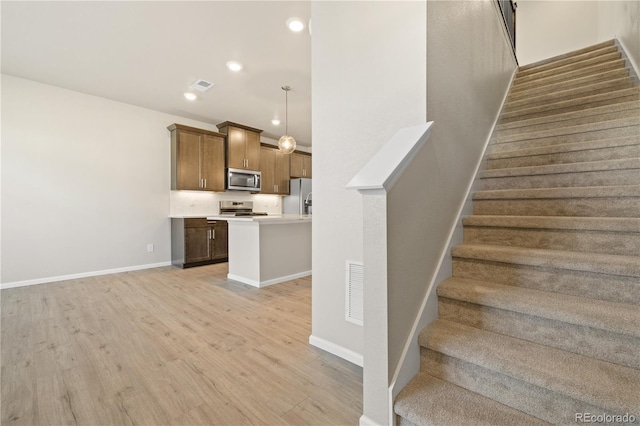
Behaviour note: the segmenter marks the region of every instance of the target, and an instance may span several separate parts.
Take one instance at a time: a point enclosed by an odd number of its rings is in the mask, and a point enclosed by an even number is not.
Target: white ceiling
[[[293,89],[289,94],[289,133],[302,145],[311,146],[311,44],[309,32],[292,33],[284,24],[289,17],[296,16],[308,23],[310,16],[310,1],[203,1],[189,2],[141,1],[10,2],[1,1],[1,49],[3,73],[110,99],[214,124],[227,120],[263,129],[265,136],[276,139],[284,134],[285,96],[281,86],[290,85]],[[191,103],[182,94],[199,78],[214,82],[215,86]],[[241,62],[245,68],[237,74],[225,68],[230,60]],[[271,125],[272,118],[281,118],[281,126]]]

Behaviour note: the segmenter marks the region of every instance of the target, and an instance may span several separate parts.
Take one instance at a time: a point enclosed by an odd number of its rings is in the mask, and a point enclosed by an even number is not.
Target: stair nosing
[[[581,232],[585,231],[606,232],[635,233],[640,233],[640,218],[616,217],[582,217],[560,216],[526,216],[504,215],[473,215],[462,218],[462,226],[479,227],[502,228],[531,229],[540,229],[570,231]]]
[[[577,198],[605,198],[640,197],[640,185],[614,185],[610,186],[596,186],[574,187],[546,188],[506,189],[486,190],[481,190],[473,193],[473,200],[491,200],[500,199],[504,200],[513,199],[537,199],[541,198],[546,199]]]
[[[613,159],[556,164],[529,166],[511,167],[486,170],[481,171],[478,176],[479,179],[487,179],[513,177],[534,176],[564,174],[594,172],[616,171],[640,169],[640,157],[631,157],[633,158]]]

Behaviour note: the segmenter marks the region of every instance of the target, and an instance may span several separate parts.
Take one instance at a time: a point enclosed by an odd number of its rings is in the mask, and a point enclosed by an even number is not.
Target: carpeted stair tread
[[[542,146],[538,147],[517,149],[508,151],[494,152],[487,154],[486,159],[491,160],[520,157],[538,156],[542,155],[562,153],[599,149],[621,147],[640,144],[640,136],[625,136],[614,138],[570,143]]]
[[[473,215],[463,218],[463,226],[511,228],[540,229],[574,230],[593,231],[635,233],[640,233],[640,218],[590,217],[570,217],[548,216],[511,216],[489,215]]]
[[[632,126],[636,126],[640,124],[640,115],[632,110],[629,116],[616,118],[604,121],[596,121],[588,123],[544,130],[539,130],[535,131],[518,133],[509,135],[498,135],[492,139],[492,143],[497,144],[527,140],[532,140],[552,137],[563,136],[567,137],[571,135],[588,132]]]
[[[608,111],[604,109],[605,107],[585,111],[582,116],[553,121],[547,120],[541,123],[524,125],[519,126],[496,131],[494,139],[521,134],[530,134],[534,132],[546,131],[554,129],[559,129],[594,123],[601,123],[619,119],[627,118],[640,117],[640,102],[621,103],[621,108],[614,111]],[[619,105],[612,105],[611,107],[615,107]],[[596,110],[596,112],[591,111]]]
[[[623,69],[627,70],[625,60],[621,58],[605,62],[583,67],[563,73],[540,76],[533,75],[527,76],[514,80],[512,87],[513,91],[529,89],[537,87],[546,86],[550,84],[568,81],[573,81],[574,79],[597,74],[608,71],[619,69]]]
[[[601,408],[622,413],[631,412],[640,406],[640,371],[635,369],[583,356],[562,350],[444,320],[437,320],[422,331],[419,338],[420,345],[432,350],[532,384]]]
[[[518,70],[514,81],[525,78],[542,78],[553,75],[563,74],[574,70],[615,60],[621,58],[621,54],[614,48],[604,48],[599,52],[602,53],[595,56],[589,57],[584,56],[571,59],[567,62],[558,62],[537,67],[522,71]]]
[[[519,67],[520,72],[529,69],[568,58],[574,57],[589,52],[595,51],[615,45],[615,40],[611,39],[600,43],[583,48],[575,50],[548,58],[525,65]]]
[[[640,197],[640,185],[621,185],[619,186],[603,186],[585,187],[551,188],[516,189],[494,190],[477,191],[473,195],[474,200],[514,199],[560,199],[583,198],[599,198]]]
[[[599,94],[589,95],[585,95],[577,98],[532,106],[523,106],[503,111],[501,118],[502,122],[566,113],[566,112],[579,111],[595,107],[606,105],[632,101],[640,99],[640,87],[631,87]]]
[[[438,296],[491,307],[576,325],[628,335],[636,338],[640,337],[640,306],[610,302],[593,299],[524,288],[495,284],[490,282],[466,279],[453,277],[442,282],[437,289]],[[640,355],[640,346],[638,350]]]
[[[585,109],[580,111],[569,112],[558,114],[551,116],[534,118],[498,124],[496,127],[496,131],[500,132],[513,129],[524,128],[531,126],[542,125],[558,122],[562,122],[577,119],[592,117],[597,120],[602,115],[640,108],[640,100],[618,103],[616,104],[608,105]]]
[[[640,158],[626,158],[619,159],[570,163],[520,167],[506,168],[485,170],[479,173],[479,179],[503,177],[528,176],[557,174],[587,172],[615,170],[627,170],[640,169]]]
[[[482,426],[540,425],[549,424],[543,421],[493,400],[422,372],[417,375],[402,391],[398,396],[394,405],[394,412],[415,425],[434,426],[446,426],[475,425]]]
[[[536,93],[535,96],[529,96],[517,99],[512,98],[507,100],[504,111],[510,111],[513,109],[537,105],[550,102],[557,102],[563,100],[567,100],[582,97],[586,94],[592,94],[605,93],[611,90],[617,90],[632,87],[634,83],[629,76],[622,77],[610,80],[595,82],[577,87],[567,88],[546,93]]]
[[[507,99],[512,100],[524,98],[530,96],[536,96],[544,93],[548,93],[559,90],[564,90],[603,81],[607,81],[622,77],[630,78],[628,69],[621,67],[619,68],[601,71],[566,81],[556,82],[551,82],[547,84],[539,85],[533,88],[523,87],[510,91]]]
[[[464,258],[512,264],[517,264],[541,267],[571,270],[595,273],[616,275],[636,278],[640,278],[640,257],[636,256],[610,255],[598,253],[590,253],[570,251],[524,248],[505,246],[464,243],[452,248],[451,253],[454,258]]]

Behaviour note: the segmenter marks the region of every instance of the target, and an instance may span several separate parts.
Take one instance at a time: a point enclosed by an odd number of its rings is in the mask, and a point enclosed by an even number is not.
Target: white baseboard
[[[133,271],[168,266],[172,265],[170,261],[165,262],[151,264],[138,265],[127,267],[110,269],[106,270],[93,271],[82,273],[50,277],[35,279],[5,283],[0,284],[0,289],[6,289],[26,286],[50,283],[69,280],[91,277],[110,274]]]
[[[339,357],[344,359],[352,363],[361,367],[363,366],[363,355],[353,351],[336,344],[327,340],[311,335],[309,338],[309,343],[314,346]]]
[[[256,287],[260,288],[283,282],[307,276],[312,275],[312,271],[308,270],[310,271],[306,271],[294,274],[263,281],[258,281],[254,280],[244,277],[232,274],[228,274],[227,277],[228,279],[236,281]]]
[[[377,423],[365,415],[363,414],[359,419],[359,425],[362,426],[384,426]]]

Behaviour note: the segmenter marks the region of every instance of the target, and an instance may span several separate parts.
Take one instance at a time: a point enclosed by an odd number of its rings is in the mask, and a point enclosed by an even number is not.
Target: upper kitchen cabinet
[[[217,125],[220,132],[227,135],[227,167],[232,168],[250,170],[256,171],[260,169],[260,136],[262,130],[227,121]]]
[[[312,178],[312,167],[311,154],[303,153],[299,152],[295,152],[290,155],[290,177],[295,178]]]
[[[289,195],[289,185],[290,171],[289,156],[282,153],[279,149],[263,145],[260,149],[260,168],[262,180],[262,186],[261,193],[267,194]]]
[[[172,124],[168,128],[171,132],[171,163],[172,189],[179,190],[225,191],[225,134],[199,129],[178,124]]]

